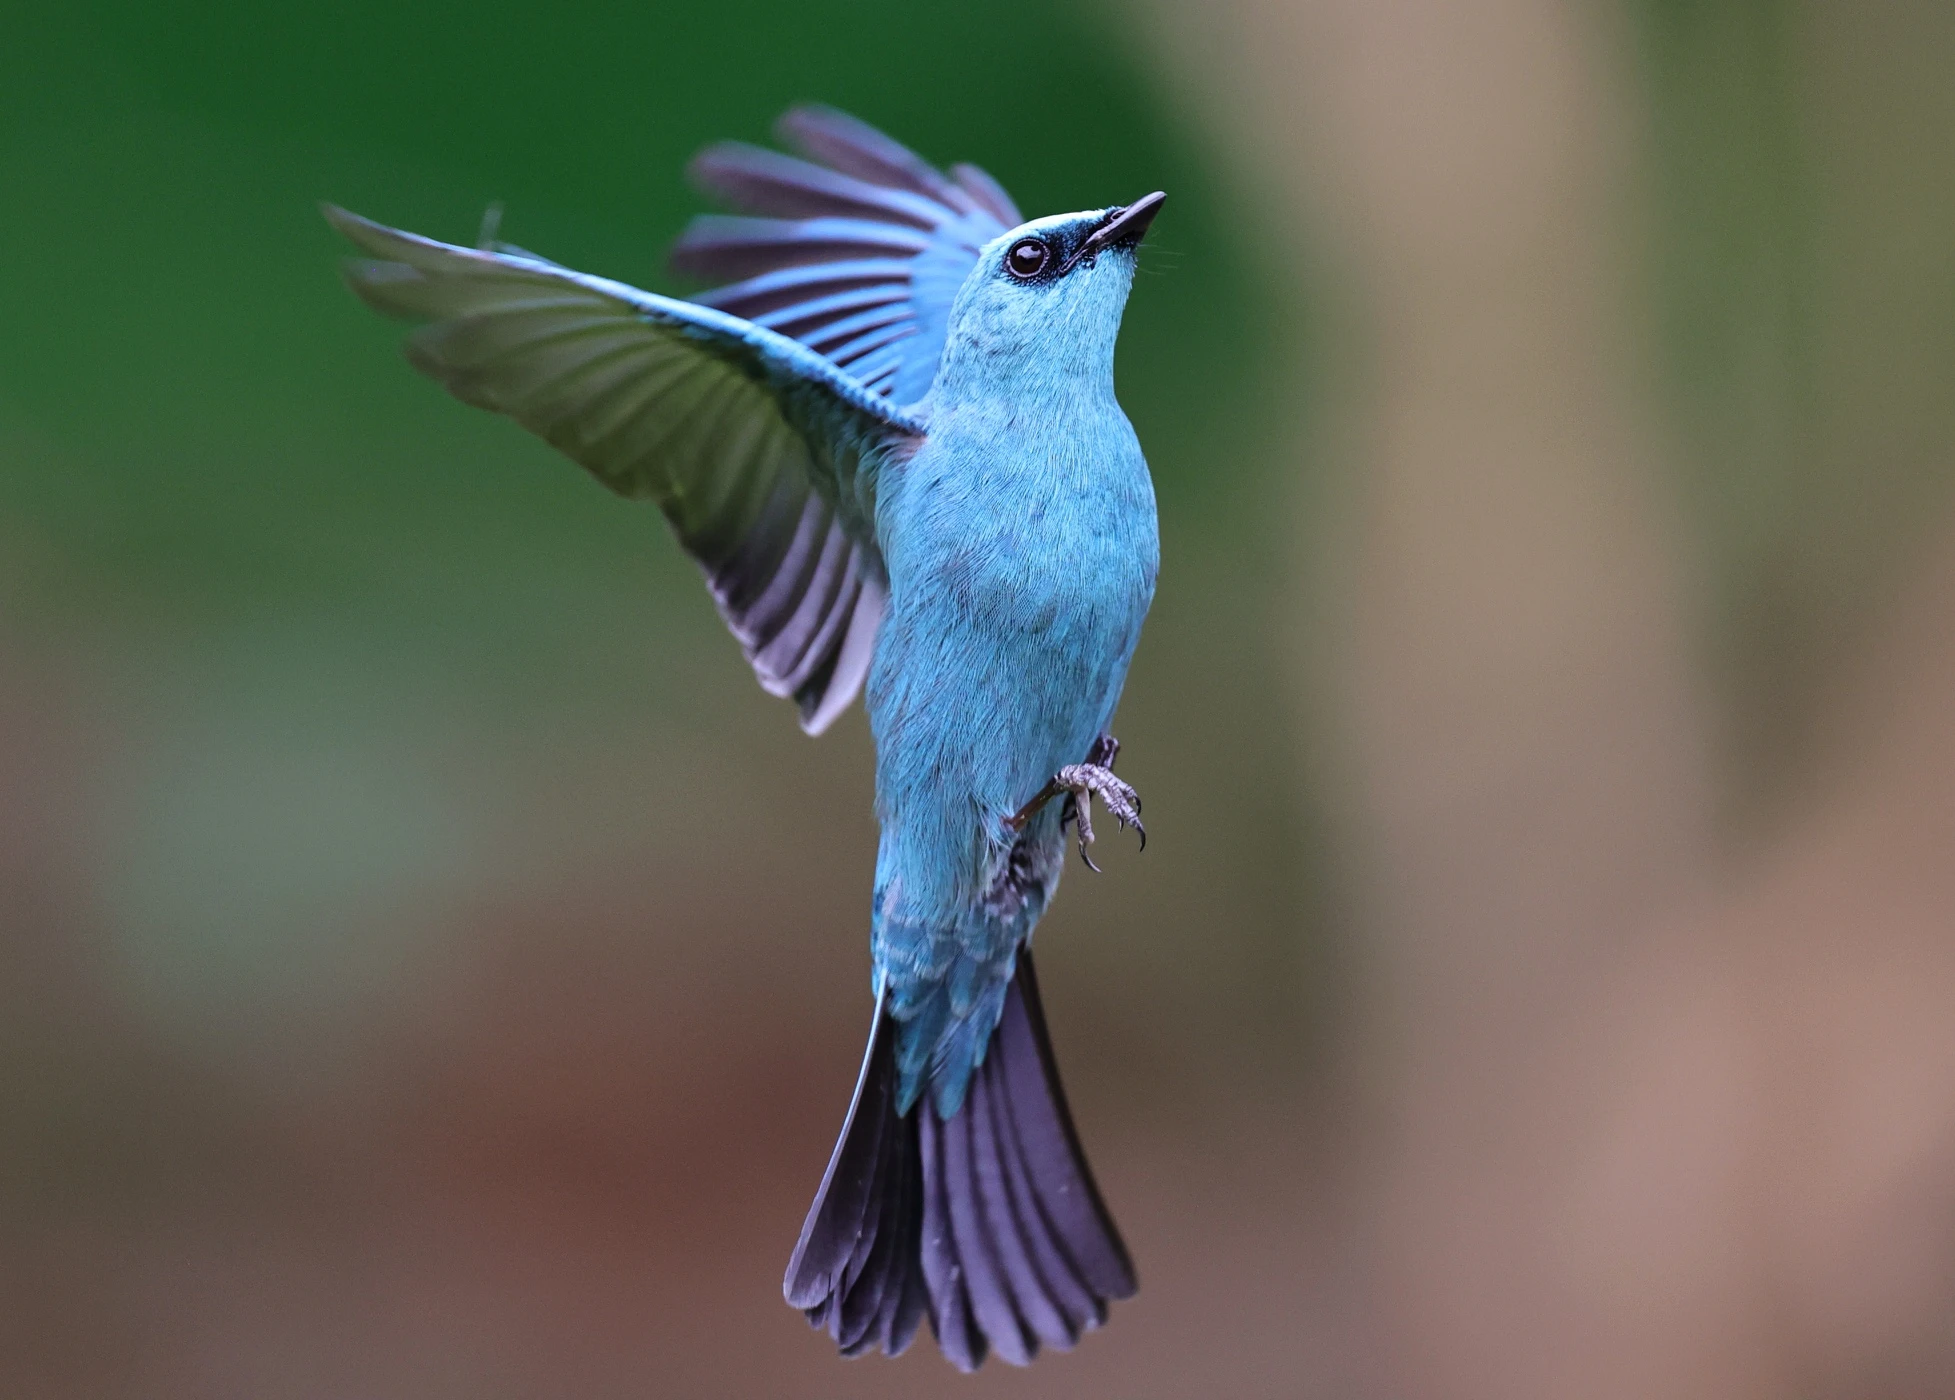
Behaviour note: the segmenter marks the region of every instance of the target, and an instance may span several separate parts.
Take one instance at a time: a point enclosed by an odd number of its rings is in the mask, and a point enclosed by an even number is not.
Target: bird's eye
[[[1046,265],[1050,257],[1050,251],[1046,244],[1035,238],[1028,238],[1019,241],[1009,249],[1005,260],[1007,268],[1016,278],[1029,279],[1037,275]]]

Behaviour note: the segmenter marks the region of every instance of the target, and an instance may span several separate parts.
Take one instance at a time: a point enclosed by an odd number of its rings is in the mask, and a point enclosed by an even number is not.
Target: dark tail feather
[[[894,1356],[908,1347],[927,1309],[928,1301],[918,1255],[923,1211],[923,1175],[914,1116],[902,1117],[895,1112],[894,1024],[878,1002],[876,1019],[847,1120],[788,1267],[784,1288],[785,1298],[852,1355],[877,1347]]]
[[[958,1114],[940,1120],[926,1093],[908,1116],[895,1114],[894,1023],[880,1007],[848,1119],[789,1266],[785,1296],[851,1355],[879,1347],[894,1356],[907,1346],[926,1310],[941,1349],[959,1369],[974,1370],[992,1350],[1009,1363],[1027,1364],[1044,1345],[1068,1350],[1083,1332],[1104,1322],[1108,1301],[1133,1295],[1134,1270],[1078,1144],[1047,1036],[1030,951],[1022,949],[999,1026]]]
[[[989,1093],[1003,1099],[1015,1139],[1016,1154],[1045,1230],[1043,1237],[1073,1268],[1075,1276],[1099,1302],[1090,1326],[1103,1322],[1105,1302],[1132,1297],[1138,1282],[1128,1253],[1095,1183],[1072,1122],[1049,1039],[1030,952],[1028,948],[1019,954],[1018,969],[992,1049],[1000,1064],[989,1057],[980,1078],[990,1083]]]

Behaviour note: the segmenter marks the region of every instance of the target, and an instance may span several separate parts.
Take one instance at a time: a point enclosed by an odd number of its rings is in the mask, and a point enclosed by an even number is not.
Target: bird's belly
[[[1052,539],[1024,535],[999,548],[968,544],[950,553],[923,591],[950,618],[1012,652],[1029,658],[1047,656],[1057,665],[1070,655],[1087,664],[1097,652],[1121,647],[1145,610],[1152,585],[1147,570],[1132,550],[1101,536],[1071,530]]]
[[[1068,501],[1003,502],[984,519],[970,522],[911,578],[916,598],[903,600],[938,625],[962,634],[971,650],[986,657],[1002,690],[1017,691],[1020,700],[1049,706],[1064,695],[1097,710],[1105,702],[1110,669],[1124,666],[1151,598],[1154,567],[1150,522],[1127,519],[1098,493],[1082,493]]]
[[[1151,510],[1143,521],[1097,523],[1080,512],[1023,512],[970,523],[896,575],[867,697],[879,750],[879,786],[886,819],[923,805],[942,804],[995,821],[1028,800],[1060,765],[1082,761],[1094,739],[1110,719],[1152,594],[1155,560]]]

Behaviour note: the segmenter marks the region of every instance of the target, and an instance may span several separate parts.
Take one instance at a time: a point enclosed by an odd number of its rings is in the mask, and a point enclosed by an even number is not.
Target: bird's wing
[[[777,330],[824,354],[863,383],[900,404],[914,403],[929,389],[942,354],[952,301],[985,244],[1024,220],[998,182],[973,165],[957,165],[946,175],[876,129],[829,107],[801,106],[788,111],[777,125],[778,136],[804,159],[740,143],[722,143],[703,150],[689,170],[696,183],[740,214],[697,217],[670,255],[675,271],[704,280],[737,279],[695,299]]]
[[[862,685],[886,595],[886,578],[874,531],[877,472],[915,449],[923,426],[799,343],[716,310],[667,299],[518,253],[465,249],[395,230],[328,206],[326,217],[369,258],[348,261],[347,280],[361,298],[385,314],[426,322],[406,343],[409,361],[466,402],[505,413],[572,457],[620,495],[655,500],[704,571],[722,613],[768,691],[797,699],[805,729],[818,734],[848,705]]]

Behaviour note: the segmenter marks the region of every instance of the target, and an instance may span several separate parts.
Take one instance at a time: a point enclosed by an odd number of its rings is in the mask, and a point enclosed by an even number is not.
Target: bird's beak
[[[1166,199],[1165,192],[1155,191],[1129,205],[1109,210],[1102,221],[1079,247],[1072,261],[1076,262],[1108,247],[1132,248],[1140,242]]]

